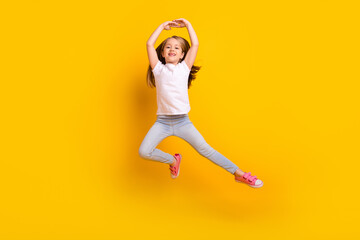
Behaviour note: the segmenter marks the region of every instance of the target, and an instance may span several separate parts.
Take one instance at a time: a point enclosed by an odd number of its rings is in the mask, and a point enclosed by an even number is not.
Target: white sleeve
[[[158,75],[161,71],[163,65],[160,60],[159,60],[155,66],[153,70],[152,68],[152,71],[154,75]]]
[[[185,61],[184,60],[180,63],[183,65],[183,69],[184,69],[186,73],[190,73],[191,69],[189,69],[189,68]]]

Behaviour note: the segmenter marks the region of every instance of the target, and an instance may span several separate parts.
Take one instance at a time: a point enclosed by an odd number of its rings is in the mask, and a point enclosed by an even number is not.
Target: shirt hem
[[[183,112],[179,113],[156,113],[156,115],[177,115],[188,114],[188,112]]]

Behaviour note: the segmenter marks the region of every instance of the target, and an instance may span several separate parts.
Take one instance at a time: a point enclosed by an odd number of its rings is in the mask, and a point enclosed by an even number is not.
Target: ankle
[[[175,157],[174,160],[171,164],[168,164],[173,167],[174,165],[175,167],[176,161]]]
[[[236,177],[241,177],[246,173],[242,171],[243,170],[237,169],[234,174]]]

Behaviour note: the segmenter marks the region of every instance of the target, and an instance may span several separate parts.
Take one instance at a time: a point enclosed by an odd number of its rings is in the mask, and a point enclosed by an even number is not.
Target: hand
[[[172,27],[175,27],[181,28],[183,27],[187,27],[190,23],[190,22],[183,18],[178,18],[180,19],[172,20],[172,23],[173,21],[176,25]]]
[[[177,24],[175,22],[169,21],[167,21],[162,24],[164,29],[167,30],[171,30],[171,27],[175,27]]]

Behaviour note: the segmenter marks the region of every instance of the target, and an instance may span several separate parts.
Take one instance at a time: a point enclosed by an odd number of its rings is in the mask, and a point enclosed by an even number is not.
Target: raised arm
[[[194,29],[193,28],[190,22],[183,18],[178,18],[180,19],[172,20],[175,22],[181,25],[175,26],[177,27],[186,27],[188,31],[190,38],[191,42],[191,46],[187,53],[185,58],[184,60],[188,67],[191,69],[195,61],[199,45],[198,39]]]
[[[170,30],[171,28],[169,27],[172,27],[176,25],[176,23],[170,21],[166,21],[159,26],[158,27],[152,34],[148,40],[147,43],[147,51],[150,64],[150,65],[153,70],[155,66],[159,60],[157,54],[156,50],[154,46],[158,37],[159,37],[160,33],[165,29],[166,30]]]

